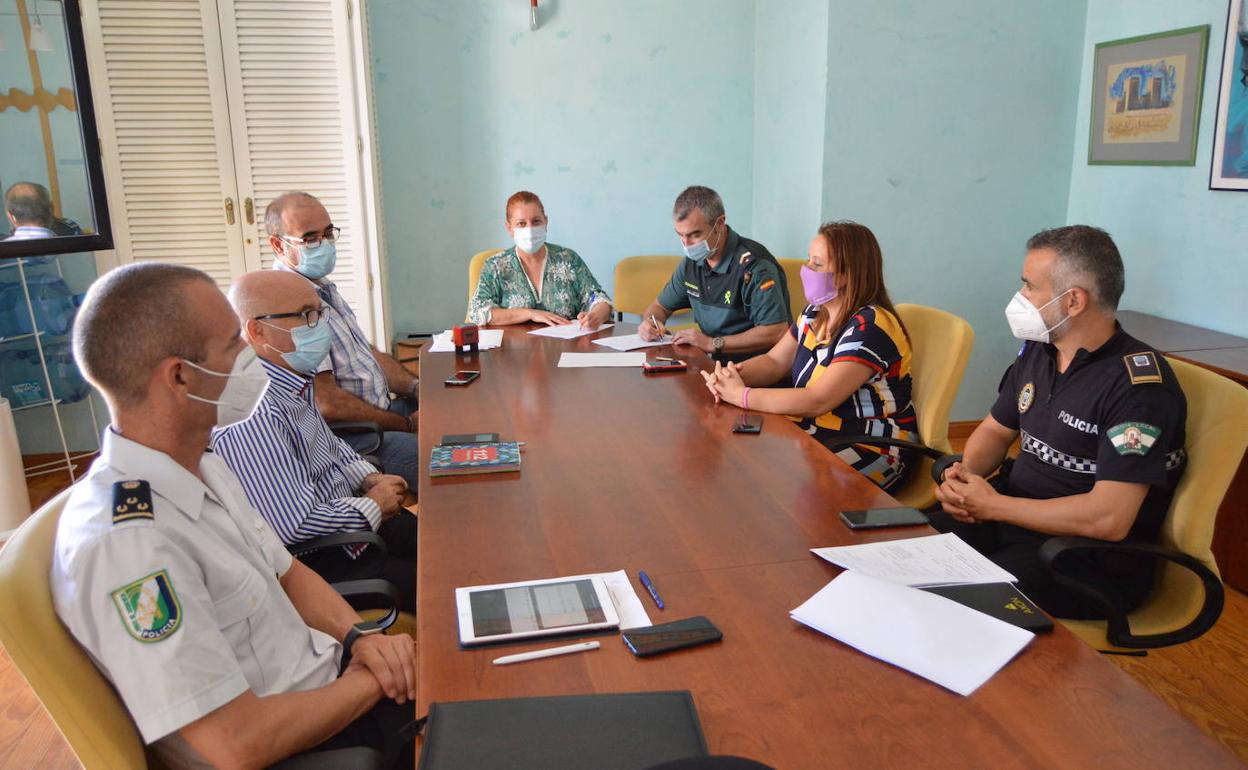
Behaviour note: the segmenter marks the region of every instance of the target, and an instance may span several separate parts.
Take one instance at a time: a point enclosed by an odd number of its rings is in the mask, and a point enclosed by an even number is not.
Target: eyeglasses
[[[328,305],[322,305],[318,308],[294,312],[267,314],[254,317],[253,320],[279,319],[288,318],[301,317],[308,327],[316,327],[321,319],[327,312],[330,309]]]
[[[282,235],[280,239],[295,245],[302,245],[311,248],[318,246],[324,241],[335,243],[341,232],[341,228],[336,226],[331,225],[321,233],[310,233],[301,237],[297,237]]]

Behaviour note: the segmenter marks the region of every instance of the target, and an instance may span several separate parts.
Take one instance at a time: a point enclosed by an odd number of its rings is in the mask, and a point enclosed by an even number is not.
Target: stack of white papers
[[[938,595],[854,572],[844,572],[791,613],[791,618],[879,659],[914,673],[959,694],[968,696],[1018,654],[1035,637],[1032,633]]]
[[[593,340],[594,344],[605,346],[618,351],[625,351],[671,344],[673,335],[663,335],[660,339],[653,341],[646,341],[636,334],[609,337]]]
[[[572,321],[571,323],[544,327],[532,330],[528,333],[538,336],[567,339],[571,339],[595,333],[611,327],[615,324],[609,323],[601,324],[597,329],[584,329],[579,321]]]
[[[646,353],[581,353],[563,352],[556,368],[622,367],[640,367],[646,360]]]
[[[811,549],[814,554],[845,569],[894,583],[911,586],[926,586],[983,583],[1015,583],[1018,579],[972,548],[953,533],[840,547],[830,547]]]
[[[501,347],[503,338],[504,330],[500,329],[479,329],[479,337],[478,350],[487,350]],[[454,352],[455,348],[453,343],[451,330],[447,330],[435,336],[432,343],[427,352]]]

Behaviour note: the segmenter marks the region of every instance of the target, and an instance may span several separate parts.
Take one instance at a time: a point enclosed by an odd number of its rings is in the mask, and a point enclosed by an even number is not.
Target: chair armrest
[[[917,443],[899,439],[865,435],[857,436],[838,436],[833,437],[824,443],[831,451],[835,452],[856,444],[880,447],[888,446],[911,450],[937,460],[945,456],[942,451]]]
[[[384,540],[375,532],[368,530],[341,532],[323,536],[287,546],[287,550],[297,558],[313,552],[333,547],[355,545],[360,544],[378,548],[384,553],[388,552]]]
[[[1219,578],[1200,561],[1186,554],[1154,544],[1127,541],[1111,542],[1079,537],[1056,537],[1046,540],[1039,550],[1039,559],[1058,584],[1089,599],[1104,611],[1108,622],[1107,640],[1118,647],[1155,648],[1179,644],[1197,638],[1213,626],[1221,614],[1224,603],[1224,588]],[[1149,555],[1175,563],[1196,574],[1202,582],[1205,601],[1193,621],[1178,630],[1158,634],[1136,635],[1131,633],[1127,615],[1114,606],[1109,596],[1097,586],[1085,583],[1063,573],[1055,562],[1062,554],[1077,550],[1105,551]]]
[[[369,445],[360,450],[355,450],[361,455],[370,455],[379,451],[384,439],[383,430],[378,423],[370,421],[341,421],[328,423],[330,429],[337,437],[344,438],[349,435],[362,434],[373,434],[373,440]],[[372,463],[376,466],[381,467],[376,463]]]
[[[360,770],[383,770],[385,766],[385,757],[381,752],[370,747],[360,746],[322,751],[298,755],[287,759],[271,766],[271,770],[333,770],[347,767]]]
[[[398,589],[390,581],[377,578],[336,582],[329,585],[338,593],[356,610],[375,609],[384,609],[389,611],[378,623],[383,630],[389,628],[397,619],[400,613]]]
[[[957,462],[961,462],[963,458],[963,454],[950,454],[937,459],[933,464],[931,471],[931,475],[934,482],[938,485],[943,483],[943,475],[949,466]]]

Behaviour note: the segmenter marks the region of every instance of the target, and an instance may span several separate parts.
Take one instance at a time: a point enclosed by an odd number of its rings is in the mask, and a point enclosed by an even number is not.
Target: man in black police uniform
[[[1021,288],[1005,311],[1015,336],[1027,340],[1002,380],[997,401],[967,442],[963,459],[947,468],[936,494],[947,514],[932,518],[937,529],[954,532],[1018,578],[1020,589],[1053,615],[1070,618],[1096,618],[1105,614],[1094,603],[1057,585],[1038,560],[1037,550],[1049,536],[1081,536],[1109,541],[1155,541],[1185,464],[1186,399],[1169,365],[1158,352],[1124,332],[1114,318],[1124,286],[1123,262],[1110,236],[1098,228],[1077,225],[1044,231],[1028,240]],[[1058,565],[1081,580],[1094,580],[1124,613],[1139,605],[1152,588],[1154,566],[1152,558],[1082,550],[1062,556]],[[1008,449],[1021,432],[1021,453],[1010,469],[990,483],[984,478],[1001,466]]]
[[[786,277],[783,269],[763,245],[741,236],[727,226],[722,198],[712,189],[693,185],[679,194],[673,209],[674,226],[686,255],[655,301],[645,310],[638,334],[644,339],[657,339],[665,330],[663,324],[674,311],[691,307],[697,327],[679,330],[674,336],[673,344],[689,344],[721,359],[740,361],[771,348],[787,330],[792,321]]]

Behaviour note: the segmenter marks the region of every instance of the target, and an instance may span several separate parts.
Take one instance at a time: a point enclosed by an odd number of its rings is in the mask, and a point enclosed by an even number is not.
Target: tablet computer
[[[617,628],[619,624],[618,614],[602,578],[594,575],[570,578],[546,579],[502,584],[456,588],[460,643],[465,646],[580,632]]]

